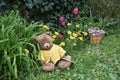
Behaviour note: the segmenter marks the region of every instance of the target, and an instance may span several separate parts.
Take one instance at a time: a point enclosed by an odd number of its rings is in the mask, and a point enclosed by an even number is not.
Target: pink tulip
[[[78,10],[79,12],[78,8],[74,8],[73,13],[73,14],[77,15],[75,14],[78,14]]]
[[[59,34],[59,38],[62,39],[63,37],[63,35],[61,34]]]
[[[64,26],[66,26],[64,25],[66,24],[64,20],[62,23],[61,21],[61,25]]]
[[[64,16],[62,16],[59,18],[60,22],[63,22],[64,20]]]

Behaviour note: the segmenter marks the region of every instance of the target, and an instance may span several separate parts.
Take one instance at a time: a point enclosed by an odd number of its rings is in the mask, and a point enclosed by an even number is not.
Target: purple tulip
[[[76,14],[74,15],[78,14],[78,10],[79,12],[78,8],[74,8],[73,10],[73,14]]]

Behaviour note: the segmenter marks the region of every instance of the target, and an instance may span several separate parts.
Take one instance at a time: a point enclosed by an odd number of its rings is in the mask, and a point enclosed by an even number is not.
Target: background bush
[[[22,16],[24,16],[26,19],[31,21],[32,20],[40,22],[47,23],[53,27],[57,27],[60,26],[59,21],[59,17],[63,15],[66,17],[66,21],[69,21],[72,17],[73,16],[72,11],[75,7],[79,7],[80,9],[80,5],[82,4],[82,0],[58,0],[60,1],[52,0],[13,0],[15,1],[11,0],[2,0],[0,3],[0,11],[4,13],[8,13],[9,11],[14,9],[15,11],[16,9],[19,10],[21,12]],[[79,3],[81,2],[81,4]]]
[[[91,8],[91,10],[94,16],[104,17],[117,18],[117,19],[120,18],[120,5],[119,7],[120,1],[118,0],[86,0],[86,3],[89,8]]]

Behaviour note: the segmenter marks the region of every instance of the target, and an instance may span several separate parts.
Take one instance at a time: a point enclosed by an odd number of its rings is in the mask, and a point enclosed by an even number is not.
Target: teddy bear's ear
[[[52,33],[50,31],[45,33],[44,34],[51,36]]]

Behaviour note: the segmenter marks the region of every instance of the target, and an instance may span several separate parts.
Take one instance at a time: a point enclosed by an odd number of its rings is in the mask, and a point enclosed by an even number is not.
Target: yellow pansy
[[[56,32],[53,34],[58,35],[59,35],[59,32]]]
[[[77,37],[77,34],[73,33],[73,36],[76,37]]]
[[[55,38],[58,36],[54,35],[51,37],[55,39]]]
[[[78,44],[74,43],[73,42],[73,46],[76,46]]]
[[[77,25],[74,27],[78,28],[81,26]]]
[[[70,36],[70,39],[75,39],[75,37],[74,36]]]
[[[71,26],[73,24],[69,23],[68,22],[67,26]]]
[[[61,46],[65,46],[65,42],[62,42],[58,45]]]
[[[67,31],[67,35],[68,33],[69,35],[73,33],[71,31]]]
[[[79,37],[79,40],[82,41],[83,39],[83,37]]]
[[[29,52],[29,50],[28,49],[24,49],[24,51],[27,55]]]
[[[49,30],[49,27],[46,25],[44,25],[43,28]]]
[[[82,32],[84,36],[87,36],[89,34],[86,32]]]

